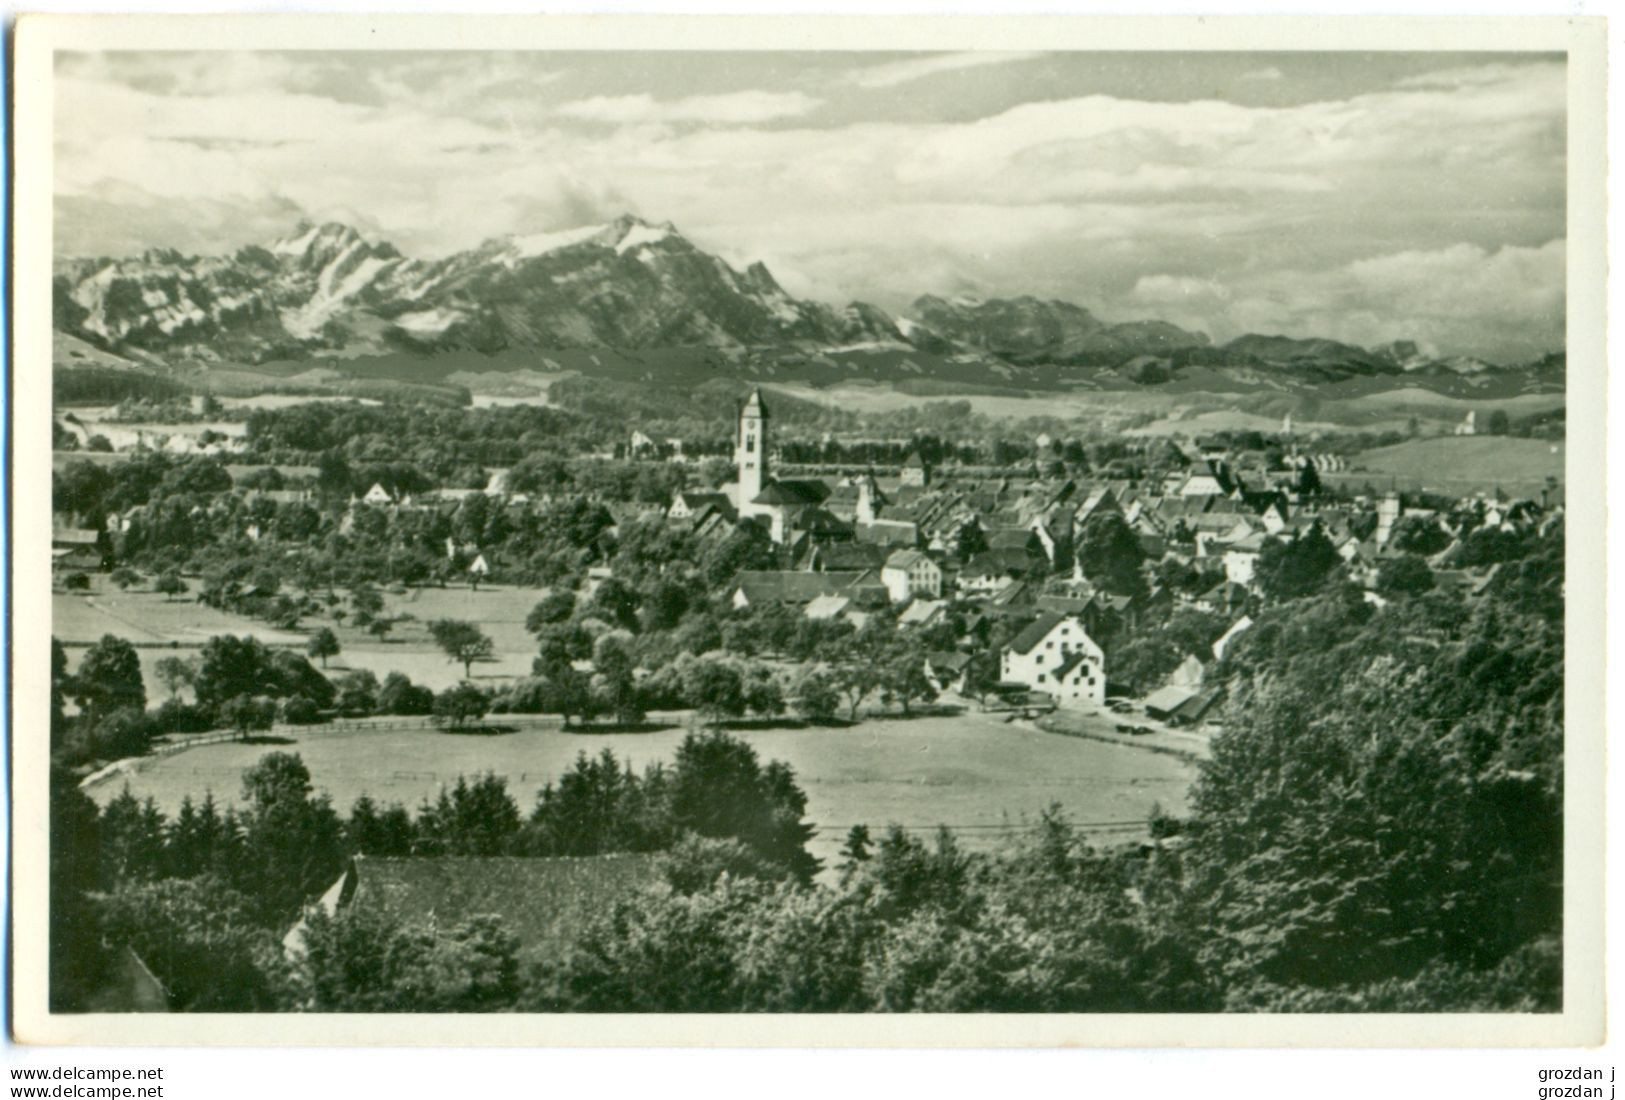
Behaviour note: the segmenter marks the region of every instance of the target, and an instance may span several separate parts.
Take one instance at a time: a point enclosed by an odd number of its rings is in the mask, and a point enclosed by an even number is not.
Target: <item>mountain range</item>
[[[220,256],[184,256],[172,250],[151,250],[136,258],[59,259],[53,278],[53,323],[59,332],[110,353],[152,363],[243,364],[399,355],[610,349],[620,353],[676,348],[705,349],[723,360],[839,364],[842,356],[870,354],[914,372],[1006,384],[1043,370],[1101,371],[1128,384],[1157,385],[1190,370],[1279,373],[1307,382],[1402,376],[1479,380],[1509,371],[1551,371],[1552,361],[1510,369],[1470,359],[1429,358],[1408,340],[1367,349],[1326,339],[1249,334],[1216,346],[1207,335],[1155,319],[1111,324],[1076,304],[1025,297],[979,300],[923,295],[901,316],[860,301],[837,307],[790,296],[761,262],[741,270],[691,244],[674,226],[626,215],[604,225],[492,239],[473,249],[435,260],[413,259],[342,224],[302,225],[284,239]]]

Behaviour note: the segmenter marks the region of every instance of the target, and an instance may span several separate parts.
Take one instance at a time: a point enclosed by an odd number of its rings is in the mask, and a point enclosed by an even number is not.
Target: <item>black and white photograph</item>
[[[45,151],[18,265],[17,438],[16,600],[15,833],[23,1035],[234,1035],[232,1019],[366,1037],[368,1014],[429,1014],[526,1044],[523,1018],[771,1016],[789,1044],[829,1018],[924,1016],[990,1018],[984,1042],[1088,1042],[1094,1017],[1152,1037],[1157,1019],[1408,1022],[1392,1043],[1448,1017],[1482,1036],[1601,1041],[1602,252],[1574,228],[1600,216],[1600,154],[1573,137],[1602,107],[1594,26],[1531,20],[1521,34],[1317,37],[1299,49],[1218,29],[1189,48],[1159,32],[1136,48],[1041,32],[928,48],[909,38],[645,32],[636,46],[596,32],[551,42],[547,17],[520,33],[379,40],[336,28],[112,36],[91,21],[22,41],[46,106],[19,101],[21,173]]]

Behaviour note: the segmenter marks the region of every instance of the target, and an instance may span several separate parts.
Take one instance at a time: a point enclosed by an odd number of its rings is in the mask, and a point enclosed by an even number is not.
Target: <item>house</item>
[[[903,612],[898,616],[897,625],[900,630],[912,627],[927,627],[942,621],[946,615],[947,601],[940,599],[917,599],[913,600]]]
[[[972,658],[967,654],[955,651],[934,651],[926,655],[926,677],[938,693],[946,692],[965,693],[966,677]]]
[[[1032,560],[1024,549],[1010,549],[1001,551],[989,550],[974,556],[959,574],[959,589],[967,595],[991,595],[1006,588],[1019,578],[1026,576],[1032,568]]]
[[[883,519],[868,523],[859,522],[854,529],[855,541],[885,546],[916,547],[919,543],[919,529],[917,523],[900,520]]]
[[[923,487],[928,485],[930,481],[930,471],[919,454],[917,450],[911,450],[905,458],[901,472],[900,481],[902,485]]]
[[[688,491],[675,494],[671,505],[666,514],[668,518],[673,520],[693,518],[708,506],[732,513],[733,507],[726,494],[719,492],[702,492]]]
[[[1005,646],[1000,655],[1000,678],[1002,682],[1019,685],[1053,696],[1061,708],[1104,704],[1106,679],[1104,652],[1089,636],[1079,618],[1046,613],[1022,630]]]
[[[1225,689],[1221,684],[1198,691],[1169,716],[1169,724],[1176,726],[1191,726],[1199,724],[1206,720],[1215,706],[1222,701],[1225,695]]]
[[[924,554],[914,550],[896,550],[887,558],[880,572],[881,581],[886,587],[893,603],[903,604],[915,596],[940,597],[942,592],[942,572],[937,563]]]
[[[832,594],[824,594],[816,597],[806,604],[803,613],[805,618],[815,621],[826,621],[836,619],[850,608],[852,602],[849,597]]]
[[[376,482],[361,498],[361,503],[376,506],[382,506],[394,503],[394,498],[381,484]]]
[[[618,854],[576,858],[466,857],[353,857],[334,884],[308,907],[333,915],[352,910],[384,913],[411,924],[430,924],[446,930],[480,915],[494,915],[517,940],[521,966],[562,959],[586,923],[660,880],[658,856],[651,854]],[[282,939],[284,955],[297,961],[306,951],[307,922],[303,918]]]
[[[1195,697],[1198,692],[1186,687],[1170,685],[1158,689],[1145,699],[1144,708],[1146,715],[1153,720],[1165,722],[1169,721],[1178,709]]]
[[[1224,548],[1223,563],[1227,580],[1232,583],[1242,585],[1251,585],[1255,576],[1257,563],[1264,545],[1264,535],[1254,532]]]
[[[1204,665],[1197,656],[1191,654],[1171,673],[1165,685],[1195,690],[1200,687],[1204,674]]]
[[[166,1013],[171,1011],[171,993],[131,946],[126,945],[115,953],[102,973],[100,985],[88,995],[85,1010],[96,1013]]]
[[[73,528],[54,528],[52,535],[52,564],[54,568],[82,570],[95,570],[103,568],[106,560],[106,550],[101,533],[91,529]]]

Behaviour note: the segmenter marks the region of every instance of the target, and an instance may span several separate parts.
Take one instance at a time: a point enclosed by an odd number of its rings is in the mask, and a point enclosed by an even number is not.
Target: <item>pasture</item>
[[[829,861],[852,824],[868,824],[873,832],[892,822],[923,831],[950,825],[968,847],[988,847],[1033,822],[1053,802],[1077,823],[1142,822],[1156,803],[1173,813],[1182,812],[1194,768],[1179,759],[1125,746],[1051,734],[983,714],[873,721],[846,728],[787,728],[740,731],[765,760],[783,760],[792,767],[809,800],[807,819],[819,827],[812,851]],[[241,773],[269,751],[298,752],[312,773],[314,785],[345,813],[360,794],[414,808],[460,776],[490,772],[503,777],[523,812],[528,814],[538,789],[559,776],[581,752],[594,756],[606,747],[639,770],[672,757],[686,730],[677,727],[650,733],[618,734],[532,729],[496,736],[452,735],[431,730],[343,731],[316,727],[279,733],[293,741],[285,747],[222,742],[144,760],[132,774],[99,784],[88,791],[101,804],[117,795],[126,781],[137,798],[151,797],[167,814],[176,811],[182,798],[211,792],[223,804],[239,798]],[[1132,825],[1100,836],[1135,835]]]
[[[156,662],[166,656],[192,657],[210,637],[221,634],[252,635],[268,645],[290,647],[303,652],[310,633],[321,625],[334,629],[343,649],[326,670],[331,676],[353,669],[371,670],[380,680],[395,670],[438,692],[463,680],[463,666],[450,662],[428,634],[427,623],[446,617],[476,622],[494,640],[494,659],[474,664],[472,679],[487,686],[529,674],[537,645],[524,628],[524,618],[546,590],[523,588],[486,588],[412,589],[402,593],[384,593],[386,617],[411,616],[398,622],[383,642],[355,626],[323,615],[306,617],[295,631],[281,631],[260,620],[210,608],[189,595],[172,601],[139,586],[123,592],[98,575],[90,594],[53,593],[51,631],[68,650],[70,670],[76,667],[86,648],[108,633],[136,644],[150,701],[160,701],[164,692],[153,674]]]
[[[1452,494],[1462,494],[1499,487],[1516,494],[1537,496],[1547,477],[1565,480],[1565,447],[1562,441],[1486,436],[1446,436],[1413,440],[1360,453],[1351,460],[1349,473],[1334,476],[1340,481],[1398,479],[1405,486]]]

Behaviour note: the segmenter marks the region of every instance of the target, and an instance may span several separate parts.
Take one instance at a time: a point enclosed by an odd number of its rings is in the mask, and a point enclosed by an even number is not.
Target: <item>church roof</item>
[[[823,482],[816,480],[798,480],[772,479],[754,499],[753,503],[777,505],[808,505],[819,504],[829,496],[829,486]]]
[[[759,387],[754,389],[741,410],[741,417],[751,416],[763,419],[769,418],[769,412],[762,398]]]

